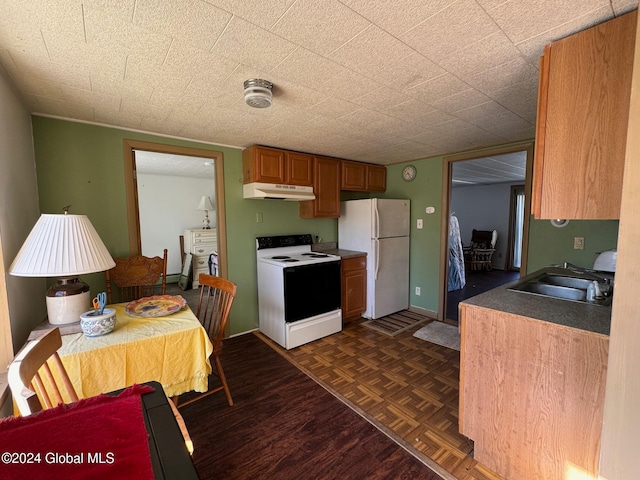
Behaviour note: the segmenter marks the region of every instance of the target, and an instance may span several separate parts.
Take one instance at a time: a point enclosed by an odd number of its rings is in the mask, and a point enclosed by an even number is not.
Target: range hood
[[[313,187],[307,186],[286,185],[282,184],[260,183],[257,182],[243,185],[243,198],[248,199],[274,199],[292,201],[300,201],[313,200],[316,198],[313,191]]]

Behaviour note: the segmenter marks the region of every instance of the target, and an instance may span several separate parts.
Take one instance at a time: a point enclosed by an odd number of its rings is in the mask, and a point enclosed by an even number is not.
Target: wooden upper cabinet
[[[261,146],[253,146],[243,150],[243,184],[256,182],[308,186],[313,186],[313,156],[308,154],[287,151]]]
[[[384,192],[386,189],[386,166],[381,166],[358,162],[342,160],[341,163],[341,189],[349,191],[376,192]]]
[[[293,152],[286,152],[285,158],[285,162],[287,174],[286,179],[286,183],[292,185],[313,186],[313,156],[308,154]]]
[[[548,45],[541,60],[533,182],[532,213],[538,219],[619,219],[631,84],[637,15],[634,11]]]
[[[253,146],[243,150],[243,184],[256,182],[284,184],[287,178],[287,171],[285,165],[285,152],[280,150],[258,146]]]
[[[341,170],[340,161],[335,159],[323,157],[314,157],[314,167],[313,171],[315,200],[299,202],[299,209],[300,217],[305,218],[338,218],[340,214],[340,174]]]
[[[357,162],[342,160],[341,163],[341,189],[351,191],[366,191],[367,183],[367,179],[366,164]]]
[[[371,165],[367,164],[367,191],[374,192],[384,192],[386,189],[386,167],[378,165]]]

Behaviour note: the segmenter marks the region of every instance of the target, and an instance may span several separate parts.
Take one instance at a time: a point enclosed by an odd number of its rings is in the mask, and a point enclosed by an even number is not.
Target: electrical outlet
[[[574,237],[574,247],[572,248],[582,250],[584,249],[584,237]]]
[[[263,213],[261,212],[257,212],[256,215],[256,223],[263,223]]]
[[[421,294],[421,288],[419,287],[415,287],[415,292],[416,296],[420,296]]]

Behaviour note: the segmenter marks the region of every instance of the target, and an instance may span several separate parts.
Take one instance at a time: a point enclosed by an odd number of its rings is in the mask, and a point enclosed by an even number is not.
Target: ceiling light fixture
[[[259,108],[264,108],[269,107],[272,103],[272,92],[273,84],[267,80],[259,79],[249,79],[244,82],[244,93],[245,101],[250,107]]]

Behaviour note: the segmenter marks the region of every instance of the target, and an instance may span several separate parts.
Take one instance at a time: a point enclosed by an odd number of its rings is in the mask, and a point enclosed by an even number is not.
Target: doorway
[[[524,213],[530,209],[530,184],[533,155],[533,144],[524,144],[511,147],[489,149],[481,153],[455,155],[444,158],[443,173],[443,208],[441,241],[440,296],[438,319],[449,323],[458,324],[458,303],[465,299],[514,280],[526,273],[529,216]],[[468,263],[459,267],[461,260],[451,268],[451,263],[456,261],[450,252],[462,251],[464,246],[470,246],[473,229],[484,231],[496,231],[497,239],[490,267],[478,271],[471,270]],[[462,280],[458,279],[454,284],[450,284],[450,272],[462,269]],[[523,196],[512,200],[515,186],[520,186]],[[512,269],[518,259],[519,269]],[[514,216],[520,211],[519,219]],[[459,231],[459,238],[454,237]],[[518,220],[521,226],[518,230]]]
[[[221,152],[145,142],[124,140],[125,178],[129,232],[130,255],[144,254],[148,251],[143,249],[141,229],[141,210],[140,193],[137,179],[138,175],[136,157],[136,152],[143,155],[149,153],[197,158],[205,162],[212,162],[213,174],[211,178],[212,188],[215,192],[213,202],[215,206],[215,225],[217,230],[218,266],[219,276],[227,278],[226,234],[223,166],[223,156]],[[196,212],[197,203],[200,199],[200,194],[196,194],[197,200],[188,202],[185,207],[191,209],[192,213]],[[172,251],[179,252],[179,233],[171,245]],[[166,157],[154,157],[166,163]],[[164,221],[168,222],[171,218],[164,214]],[[179,258],[181,263],[180,252],[171,256]],[[179,196],[185,194],[176,191],[175,195]],[[199,219],[191,228],[195,227],[200,223]],[[202,215],[203,211],[196,214]],[[182,268],[178,268],[178,274]]]

